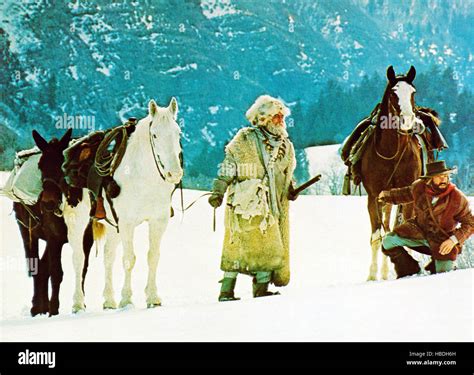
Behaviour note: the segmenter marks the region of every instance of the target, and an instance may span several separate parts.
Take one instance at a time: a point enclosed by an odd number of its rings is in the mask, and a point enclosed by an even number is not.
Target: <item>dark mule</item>
[[[382,190],[407,186],[416,180],[422,173],[422,161],[419,143],[415,135],[423,128],[423,123],[415,114],[414,95],[416,91],[412,83],[416,74],[416,69],[412,66],[406,75],[396,76],[393,67],[389,66],[387,73],[388,81],[381,104],[381,109],[376,128],[361,160],[361,170],[362,182],[368,194],[368,209],[370,217],[372,233],[371,237],[372,259],[368,280],[376,280],[378,269],[378,251],[381,245],[382,236],[381,229],[389,230],[390,214],[389,206],[384,209],[381,204],[377,202],[377,197]],[[382,278],[387,280],[389,271],[387,257],[383,256]],[[411,204],[403,207],[403,215],[405,219],[411,217],[413,209]],[[385,217],[383,221],[382,211],[384,211]]]
[[[42,154],[38,165],[42,175],[43,190],[37,203],[33,205],[27,205],[15,202],[13,206],[24,244],[25,254],[29,265],[28,272],[33,277],[34,287],[34,293],[32,301],[32,307],[30,311],[32,316],[49,313],[49,316],[57,315],[59,311],[59,291],[63,276],[61,261],[61,254],[63,245],[68,242],[66,226],[60,210],[64,192],[71,203],[79,201],[81,191],[65,190],[66,185],[61,181],[62,171],[57,166],[59,161],[64,160],[63,151],[68,145],[71,138],[71,129],[59,140],[54,138],[48,143],[34,130],[33,137]],[[90,249],[92,245],[92,236],[90,230],[84,235],[84,247]],[[38,247],[40,238],[46,242],[45,250],[40,260]],[[49,280],[51,280],[51,296],[49,299]],[[35,261],[37,267],[32,267]],[[33,274],[34,268],[38,271]]]

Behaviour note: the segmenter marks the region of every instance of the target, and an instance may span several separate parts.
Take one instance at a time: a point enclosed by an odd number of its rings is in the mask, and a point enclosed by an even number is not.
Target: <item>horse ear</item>
[[[176,121],[178,110],[178,105],[177,101],[175,97],[174,96],[171,100],[169,105],[168,108],[173,115],[173,116]]]
[[[69,128],[63,136],[60,141],[60,144],[62,149],[66,149],[68,146],[71,139],[72,133],[72,128]]]
[[[416,70],[414,66],[412,65],[409,70],[407,74],[407,81],[410,83],[412,83],[415,78],[416,74]]]
[[[149,113],[152,117],[153,116],[156,114],[158,107],[156,103],[153,99],[151,99],[148,106],[149,108]]]
[[[396,77],[394,69],[392,65],[388,67],[387,72],[387,78],[388,80],[392,85],[395,84],[396,80]]]
[[[33,138],[36,144],[41,151],[45,151],[48,145],[48,142],[35,130],[33,130],[32,133]]]

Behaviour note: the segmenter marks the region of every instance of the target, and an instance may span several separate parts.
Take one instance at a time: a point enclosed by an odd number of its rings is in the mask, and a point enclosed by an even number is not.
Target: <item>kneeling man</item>
[[[450,174],[454,169],[447,168],[444,161],[438,161],[427,164],[427,173],[410,186],[383,191],[378,196],[379,201],[394,204],[414,203],[414,210],[415,216],[397,227],[383,239],[382,252],[389,257],[394,265],[398,278],[415,274],[419,272],[420,268],[417,261],[410,256],[404,248],[404,245],[416,251],[432,256],[432,261],[427,268],[431,273],[438,273],[453,270],[456,258],[461,251],[463,243],[474,233],[474,219],[467,198],[455,185],[450,182]]]

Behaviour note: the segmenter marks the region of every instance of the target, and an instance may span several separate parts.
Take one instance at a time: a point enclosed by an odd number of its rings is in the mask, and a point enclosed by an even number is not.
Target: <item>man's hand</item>
[[[228,186],[227,182],[221,179],[218,178],[213,181],[213,187],[211,191],[212,193],[208,200],[209,204],[214,208],[221,206],[226,191]]]
[[[208,201],[210,205],[214,208],[218,208],[222,204],[223,200],[223,195],[215,192],[209,197]]]
[[[293,185],[293,183],[291,183],[289,187],[287,199],[288,197],[288,200],[295,201],[297,199],[298,195],[299,194],[295,194],[295,189]]]
[[[443,242],[440,246],[440,254],[442,255],[446,255],[450,253],[456,244],[449,238]]]
[[[377,198],[377,201],[383,203],[386,201],[387,195],[386,191],[382,191],[382,193],[381,191]]]

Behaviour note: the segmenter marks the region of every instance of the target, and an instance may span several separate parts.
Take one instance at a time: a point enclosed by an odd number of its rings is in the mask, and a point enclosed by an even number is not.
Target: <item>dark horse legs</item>
[[[39,260],[39,238],[37,230],[25,228],[27,227],[23,226],[27,223],[32,226],[32,223],[27,221],[31,219],[24,209],[18,205],[15,209],[17,216],[20,216],[23,220],[19,223],[20,233],[24,244],[25,256],[28,266],[28,275],[33,277],[33,291],[32,306],[30,310],[31,315],[35,316],[39,314],[44,314],[48,313],[48,286],[49,270],[48,257],[46,252],[44,253],[42,258]]]
[[[48,257],[52,291],[51,296],[49,303],[49,316],[58,315],[59,311],[59,297],[60,285],[62,281],[63,277],[63,272],[61,262],[61,254],[63,245],[62,243],[56,244],[56,243],[49,246],[48,253]]]
[[[39,260],[38,264],[37,273],[33,275],[34,291],[32,302],[32,307],[30,311],[31,315],[35,316],[39,314],[44,314],[48,313],[48,306],[49,302],[48,297],[48,290],[49,268],[48,254],[46,249],[43,255]],[[38,242],[38,239],[35,240]]]

